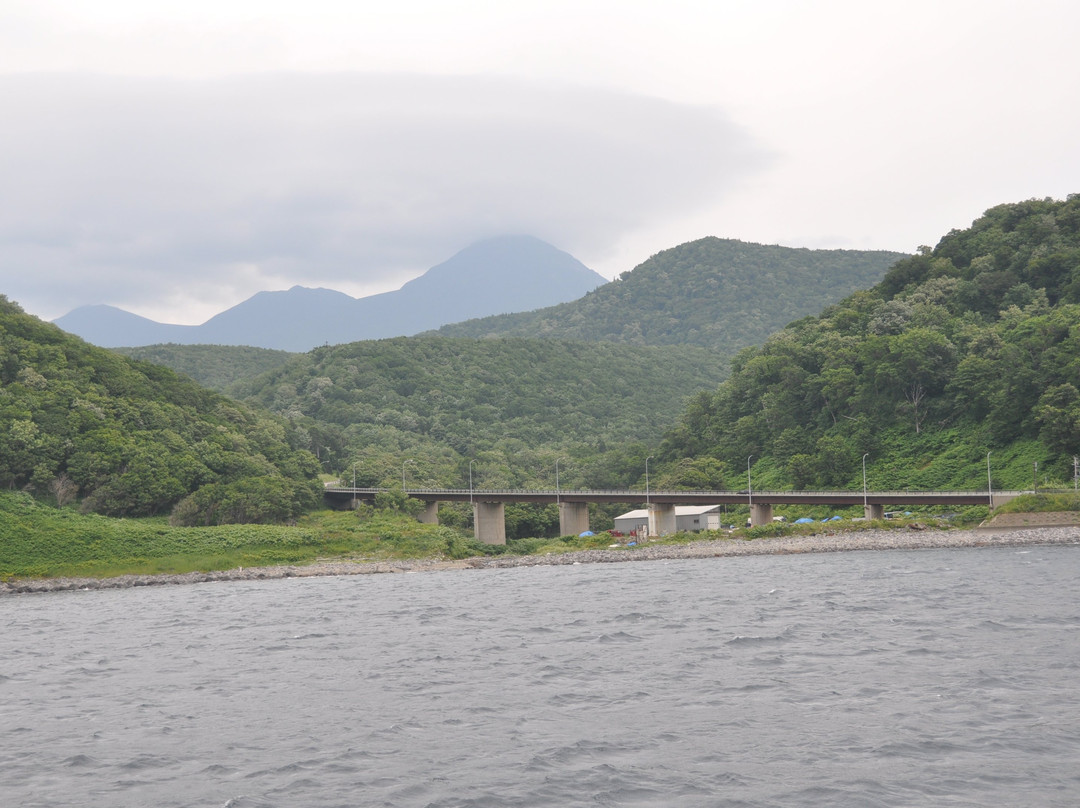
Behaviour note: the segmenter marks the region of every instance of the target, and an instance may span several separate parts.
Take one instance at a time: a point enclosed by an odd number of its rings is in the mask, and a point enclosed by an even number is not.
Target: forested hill
[[[728,370],[707,350],[691,347],[641,347],[513,338],[480,340],[437,337],[408,337],[324,347],[295,357],[279,369],[233,387],[229,392],[287,416],[309,433],[328,469],[356,475],[359,483],[388,486],[406,476],[410,484],[467,485],[471,459],[476,481],[491,486],[552,487],[555,462],[563,456],[563,483],[621,487],[638,478],[647,452],[675,422],[686,400],[700,389],[713,389]]]
[[[295,353],[285,351],[247,346],[217,345],[186,345],[169,343],[145,346],[113,348],[115,352],[134,358],[166,366],[193,379],[202,385],[216,391],[224,393],[233,385],[284,365]]]
[[[272,521],[291,518],[319,501],[316,458],[297,447],[297,436],[286,421],[229,400],[164,367],[136,361],[93,346],[23,312],[20,307],[0,295],[0,486],[28,490],[63,505],[80,498],[83,510],[114,515],[147,515],[170,512],[177,503],[180,522]]]
[[[477,319],[442,327],[437,333],[448,336],[520,336],[618,342],[639,345],[695,345],[719,350],[730,357],[739,348],[763,342],[770,334],[796,319],[817,313],[855,291],[877,284],[891,265],[905,256],[899,252],[797,249],[707,237],[660,252],[614,282],[594,290],[578,300],[530,312]]]
[[[706,456],[722,460],[730,472],[746,474],[751,461],[762,484],[800,488],[861,485],[864,454],[872,489],[986,487],[989,472],[996,487],[1029,488],[1058,481],[1072,486],[1073,456],[1080,453],[1080,194],[1064,201],[1034,200],[991,208],[968,229],[948,233],[935,248],[898,262],[877,286],[853,295],[818,316],[800,320],[735,359],[732,376],[715,391],[695,397],[663,447],[666,462]]]

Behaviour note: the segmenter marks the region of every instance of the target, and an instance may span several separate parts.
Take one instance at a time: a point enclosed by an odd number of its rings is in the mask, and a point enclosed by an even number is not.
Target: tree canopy
[[[554,462],[565,455],[563,482],[618,486],[636,478],[644,459],[644,441],[656,441],[674,423],[688,395],[715,386],[726,371],[711,352],[698,348],[630,346],[516,338],[475,340],[427,336],[361,342],[321,348],[293,358],[283,366],[230,388],[234,395],[289,418],[307,438],[327,471],[357,475],[357,481],[370,485],[391,484],[405,476],[414,485],[466,485],[471,462],[476,481],[498,486],[553,486]]]
[[[949,232],[936,247],[897,262],[876,287],[856,293],[818,316],[801,319],[734,358],[731,376],[714,391],[698,394],[663,442],[667,461],[706,455],[734,464],[761,457],[773,483],[797,488],[857,484],[863,455],[870,455],[879,487],[986,486],[985,454],[998,452],[1001,484],[1030,488],[1034,462],[1060,480],[1072,476],[1072,454],[1080,452],[1080,195],[1063,201],[1035,200],[992,207],[968,229]]]
[[[0,295],[0,486],[54,497],[62,505],[81,497],[83,510],[112,515],[146,515],[166,513],[188,496],[202,491],[203,511],[187,508],[192,521],[255,521],[287,519],[318,502],[316,459],[298,446],[296,433],[287,421],[214,393],[164,367],[130,359],[88,344],[28,314]],[[208,489],[219,493],[219,501],[206,496]],[[255,499],[263,503],[258,509],[249,505]],[[247,508],[239,503],[247,496]]]
[[[711,349],[728,358],[741,348],[762,343],[770,334],[794,320],[817,313],[855,291],[877,283],[893,263],[904,256],[900,252],[798,249],[707,237],[660,252],[611,283],[597,289],[576,301],[525,313],[483,318],[443,327],[438,333],[449,336],[518,336],[627,343],[637,345],[694,345]]]

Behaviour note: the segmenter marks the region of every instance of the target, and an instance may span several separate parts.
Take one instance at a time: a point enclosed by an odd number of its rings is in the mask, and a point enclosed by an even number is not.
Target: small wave
[[[786,640],[783,636],[779,635],[774,636],[736,635],[725,644],[729,646],[755,646],[772,645],[785,642]]]
[[[133,771],[138,771],[148,769],[165,768],[176,764],[173,759],[160,756],[150,755],[141,755],[119,766],[122,770]]]
[[[641,638],[625,632],[620,631],[612,634],[602,634],[596,640],[602,644],[619,643],[633,643],[640,642]]]
[[[628,622],[632,622],[636,623],[645,620],[652,619],[652,616],[638,612],[630,612],[616,615],[611,619],[615,622],[623,623]]]
[[[979,627],[989,629],[993,631],[1005,631],[1010,632],[1020,630],[1018,627],[1010,626],[991,620],[985,620],[979,624]]]
[[[200,773],[208,775],[222,775],[227,776],[235,773],[236,769],[218,764],[211,764],[203,769]]]
[[[83,754],[79,754],[68,758],[61,762],[63,766],[71,768],[95,768],[99,767],[103,764],[95,758]]]

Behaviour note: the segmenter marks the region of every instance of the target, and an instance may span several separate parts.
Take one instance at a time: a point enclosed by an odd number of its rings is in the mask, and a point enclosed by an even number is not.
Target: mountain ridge
[[[738,349],[763,342],[770,334],[797,319],[816,314],[854,292],[879,282],[891,266],[908,254],[887,251],[827,250],[783,247],[708,236],[661,251],[610,283],[576,300],[533,311],[499,315],[444,325],[434,333],[445,336],[517,336],[619,342],[644,345],[696,345],[720,350],[730,356]]]
[[[358,298],[331,289],[294,286],[286,291],[263,291],[197,325],[162,324],[109,305],[82,306],[52,322],[59,327],[102,347],[131,347],[165,343],[241,345],[298,352],[324,345],[411,335],[455,320],[537,308],[577,298],[608,281],[566,252],[532,236],[502,236],[474,243],[394,291]]]

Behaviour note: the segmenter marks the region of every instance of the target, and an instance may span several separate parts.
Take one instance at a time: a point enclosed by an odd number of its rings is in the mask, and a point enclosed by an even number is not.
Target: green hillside
[[[226,392],[231,385],[281,366],[296,354],[285,351],[246,346],[206,345],[185,345],[170,343],[147,346],[117,348],[111,349],[123,355],[168,367],[193,379],[203,386],[222,393]]]
[[[797,249],[709,237],[660,252],[614,282],[597,289],[576,301],[530,312],[477,319],[443,327],[437,333],[448,336],[518,336],[616,342],[637,345],[697,345],[732,356],[738,349],[763,342],[770,334],[794,320],[817,313],[855,291],[877,284],[891,265],[905,256],[899,252]]]
[[[0,487],[25,490],[62,505],[79,500],[84,511],[123,516],[169,513],[177,504],[188,522],[273,521],[290,518],[318,502],[317,465],[309,452],[298,449],[297,435],[286,421],[213,393],[161,366],[132,360],[89,344],[29,315],[0,295]]]
[[[1073,455],[1080,453],[1080,194],[1063,201],[1033,200],[991,208],[968,229],[948,233],[935,248],[898,262],[877,286],[853,295],[819,315],[796,322],[734,359],[731,377],[714,391],[698,394],[664,442],[663,457],[669,465],[709,456],[733,473],[745,473],[749,457],[762,487],[860,487],[865,454],[870,488],[983,488],[987,485],[988,456],[995,488],[1026,488],[1073,481]]]
[[[470,459],[478,486],[553,487],[555,461],[562,457],[565,484],[625,485],[637,475],[645,457],[644,444],[655,441],[674,424],[690,394],[715,387],[726,371],[711,352],[699,348],[643,347],[512,338],[479,340],[428,336],[369,341],[320,348],[294,358],[280,368],[232,388],[233,394],[289,417],[309,438],[327,470],[343,474],[366,485],[400,484],[403,470],[409,485],[467,486]]]

